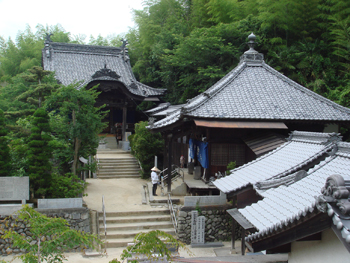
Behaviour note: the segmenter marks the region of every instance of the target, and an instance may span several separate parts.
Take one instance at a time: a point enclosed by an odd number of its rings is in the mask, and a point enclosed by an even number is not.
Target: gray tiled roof
[[[264,199],[243,209],[237,209],[249,222],[257,228],[258,232],[249,235],[245,240],[250,241],[257,240],[282,230],[301,219],[316,209],[316,201],[315,197],[319,196],[327,178],[331,175],[336,174],[343,176],[345,180],[350,180],[350,143],[337,142],[338,150],[333,156],[328,157],[318,165],[308,171],[308,176],[300,180],[289,186],[281,186],[277,188],[271,188],[264,193]]]
[[[157,106],[153,108],[146,111],[144,112],[149,113],[155,113],[163,110],[168,108],[171,104],[168,102],[164,103],[161,103]]]
[[[152,116],[158,117],[165,116],[169,115],[183,106],[184,105],[171,105],[167,108],[152,114]]]
[[[331,121],[350,121],[350,109],[341,106],[315,93],[293,81],[266,64],[263,60],[250,61],[242,58],[240,64],[219,81],[206,91],[190,100],[182,109],[163,119],[157,122],[150,128],[154,129],[161,128],[180,120],[180,116],[187,116],[201,118],[254,120],[308,120]]]
[[[144,97],[164,95],[165,90],[152,88],[137,81],[132,71],[126,49],[118,48],[114,47],[94,46],[51,42],[45,41],[45,47],[42,51],[43,66],[45,70],[55,71],[56,78],[65,86],[77,81],[82,81],[84,86],[94,80],[100,80],[119,81],[123,83],[132,94]],[[105,67],[121,77],[118,79],[106,76],[99,77],[94,79],[91,77],[97,72]]]
[[[333,147],[335,142],[340,140],[339,135],[334,133],[319,133],[294,131],[292,132],[288,142],[285,143],[271,152],[258,158],[253,161],[246,164],[231,171],[230,175],[212,182],[218,189],[225,193],[233,192],[241,189],[249,185],[253,185],[260,181],[264,181],[272,178],[277,179],[292,174],[299,170],[304,166],[323,155],[331,148]]]

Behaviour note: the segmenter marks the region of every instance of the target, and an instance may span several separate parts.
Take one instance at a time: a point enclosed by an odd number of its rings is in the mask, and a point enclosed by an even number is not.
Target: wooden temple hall
[[[97,99],[96,106],[100,106],[105,104],[109,112],[104,121],[107,123],[107,127],[103,132],[116,134],[118,140],[127,141],[126,136],[134,131],[134,124],[142,120],[147,120],[147,116],[140,112],[136,111],[136,107],[143,101],[152,101],[156,102],[160,101],[160,97],[165,93],[165,89],[158,89],[150,87],[137,81],[132,71],[125,40],[121,47],[112,47],[57,43],[51,41],[50,36],[47,36],[44,49],[42,51],[42,62],[44,70],[55,71],[55,76],[59,83],[66,85],[79,82],[79,88],[85,86],[89,88],[99,84],[98,89],[101,93]]]
[[[186,162],[200,169],[201,178],[206,182],[213,180],[218,172],[225,173],[228,163],[235,160],[237,167],[247,163],[283,144],[292,131],[327,132],[339,132],[340,126],[350,127],[350,109],[341,106],[309,90],[285,76],[265,63],[263,55],[254,49],[256,36],[252,33],[248,38],[249,49],[241,56],[239,64],[218,82],[201,94],[193,98],[183,105],[172,105],[164,103],[149,111],[153,118],[148,127],[152,132],[161,132],[166,142],[164,164],[173,163],[179,165],[180,155],[186,156]]]

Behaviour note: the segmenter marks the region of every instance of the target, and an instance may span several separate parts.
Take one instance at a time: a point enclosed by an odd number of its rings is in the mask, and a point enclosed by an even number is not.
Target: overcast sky
[[[0,35],[7,40],[10,36],[14,41],[18,31],[24,31],[28,23],[31,27],[34,33],[36,24],[51,25],[61,24],[65,30],[73,35],[77,35],[82,34],[86,35],[85,41],[89,40],[90,35],[97,37],[100,33],[104,38],[109,35],[126,33],[129,27],[133,27],[132,14],[131,9],[142,10],[143,8],[142,4],[143,0],[87,0],[59,0],[55,1],[49,0],[0,0]]]

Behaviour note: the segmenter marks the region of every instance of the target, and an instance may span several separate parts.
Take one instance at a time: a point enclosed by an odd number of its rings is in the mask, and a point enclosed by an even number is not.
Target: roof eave
[[[325,230],[331,227],[331,220],[328,215],[320,212],[315,208],[314,211],[301,218],[297,221],[294,221],[286,226],[285,225],[277,230],[269,232],[268,234],[265,234],[260,238],[246,240],[255,252],[272,249],[295,241]]]

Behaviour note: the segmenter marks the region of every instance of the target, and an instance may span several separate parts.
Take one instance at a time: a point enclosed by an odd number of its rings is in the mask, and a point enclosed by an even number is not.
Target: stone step
[[[106,217],[106,224],[108,225],[113,224],[128,223],[147,222],[151,222],[168,221],[171,219],[170,216],[170,214],[166,215],[146,215],[140,216],[134,217],[136,216],[115,217]],[[103,219],[100,218],[99,221],[100,225],[101,224],[103,223]]]
[[[147,216],[151,214],[152,215],[169,215],[169,210],[165,209],[160,209],[162,210],[157,210],[147,211],[149,210],[141,211],[143,210],[137,211],[129,211],[111,212],[106,212],[106,217],[116,217],[135,216],[141,216],[145,215]],[[103,219],[103,215],[101,211],[99,211],[99,217]]]
[[[122,165],[118,164],[106,163],[104,164],[99,164],[99,168],[101,169],[101,168],[105,169],[116,168],[124,169],[133,168],[139,168],[139,166],[138,165],[134,163],[126,164],[120,164]]]
[[[110,175],[112,176],[104,175],[98,175],[96,176],[100,179],[109,179],[124,178],[140,178],[140,175],[138,174],[139,175],[133,174],[129,175],[119,175],[121,176],[115,175]]]
[[[102,164],[138,164],[137,160],[136,160],[132,158],[128,158],[124,159],[99,159],[99,163]]]
[[[170,234],[175,235],[175,232],[172,224],[170,215],[169,210],[165,209],[157,209],[159,210],[145,211],[132,211],[110,212],[106,212],[106,222],[107,232],[106,239],[107,241],[106,246],[109,248],[126,247],[128,243],[132,243],[135,236],[141,232],[148,232],[154,230],[158,230],[163,231]],[[104,240],[104,235],[103,216],[102,212],[99,212],[98,215],[99,232],[102,240]]]
[[[106,167],[100,166],[99,168],[100,172],[101,170],[108,171],[140,171],[140,168],[135,166],[131,167],[131,166],[126,167],[122,167],[116,166],[115,167],[111,166]]]
[[[127,171],[138,171],[141,169],[138,166],[134,165],[135,166],[128,165],[124,166],[116,165],[100,165],[99,168],[101,171],[102,169],[106,171],[110,170]]]
[[[100,169],[98,172],[98,174],[103,175],[129,175],[133,174],[133,175],[137,174],[140,175],[140,169],[128,170],[111,169],[109,170]]]
[[[151,231],[155,229],[144,229],[141,231],[137,230],[133,230],[117,231],[119,232],[113,231],[109,231],[107,228],[107,239],[110,240],[115,240],[129,238],[131,239],[131,242],[135,236],[141,232],[146,233]],[[157,228],[157,230],[163,231],[166,233],[173,235],[175,235],[175,232],[173,228]]]
[[[157,221],[158,222],[151,222],[143,223],[145,222],[131,223],[121,223],[116,225],[112,225],[108,224],[107,226],[108,230],[109,233],[115,231],[134,230],[139,230],[139,232],[141,232],[140,230],[148,229],[152,229],[152,230],[160,228],[172,228],[173,226],[172,222],[168,221],[161,222]],[[100,222],[99,228],[100,232],[105,230],[104,229],[103,222]]]

